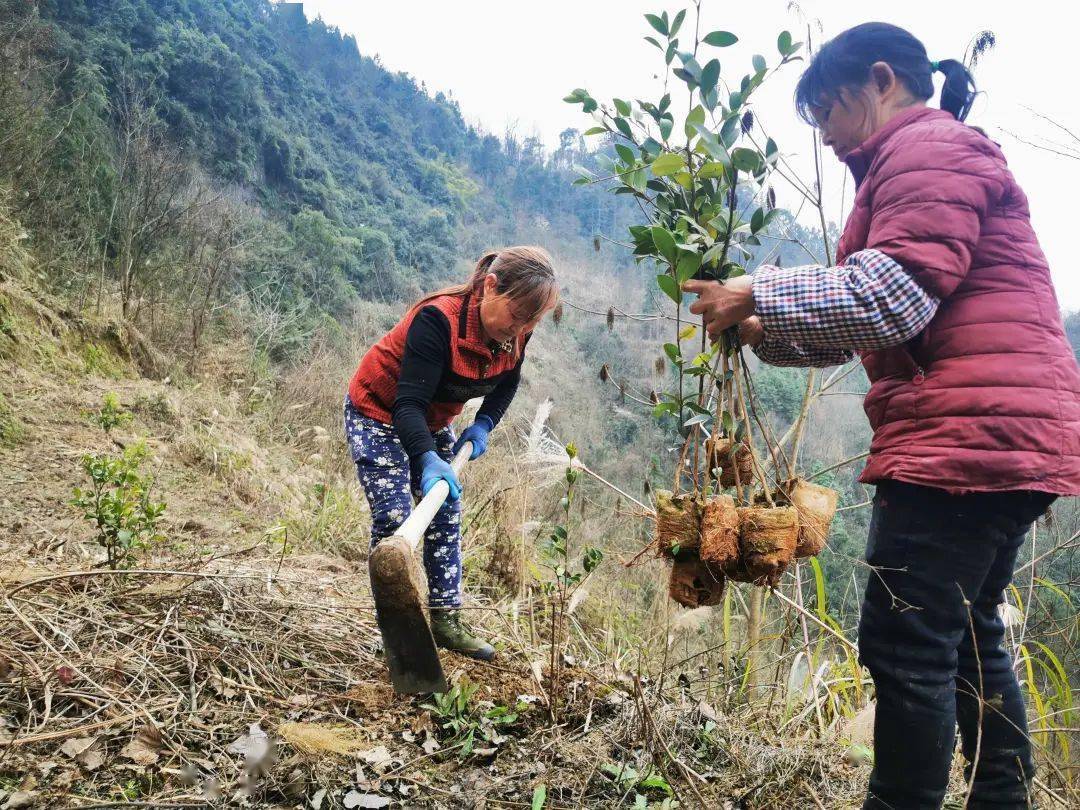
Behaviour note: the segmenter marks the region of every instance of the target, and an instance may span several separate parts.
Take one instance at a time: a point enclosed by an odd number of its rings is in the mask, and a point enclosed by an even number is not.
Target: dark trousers
[[[947,787],[958,724],[968,779],[975,770],[968,808],[1029,808],[1029,782],[1034,774],[1023,699],[1004,641],[1004,628],[997,609],[1012,578],[1019,549],[1034,520],[1052,503],[1053,496],[1031,491],[954,496],[937,489],[887,481],[877,487],[866,557],[872,568],[862,607],[859,632],[860,659],[873,676],[877,700],[874,731],[875,762],[863,810],[932,810],[941,806]]]

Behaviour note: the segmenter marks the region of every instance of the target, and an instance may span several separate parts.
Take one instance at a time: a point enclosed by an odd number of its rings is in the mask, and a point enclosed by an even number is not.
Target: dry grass
[[[546,784],[550,807],[613,807],[630,805],[639,791],[657,805],[666,793],[617,776],[621,769],[659,776],[685,807],[857,807],[868,766],[846,762],[849,719],[867,703],[867,683],[844,649],[809,625],[809,646],[798,613],[768,597],[757,653],[752,657],[745,623],[751,586],[731,585],[720,608],[684,612],[666,600],[663,565],[622,566],[653,534],[640,509],[586,479],[572,514],[572,547],[601,547],[606,559],[567,618],[568,645],[559,726],[552,728],[546,709],[549,602],[540,585],[550,577],[543,542],[558,504],[562,441],[577,441],[586,463],[637,496],[649,458],[664,451],[647,424],[624,456],[608,451],[626,424],[613,391],[583,377],[582,368],[609,349],[627,353],[626,376],[645,380],[651,368],[652,325],[617,319],[613,338],[600,323],[592,344],[580,339],[590,316],[570,310],[558,331],[546,325],[531,345],[530,375],[488,455],[467,470],[465,564],[471,623],[502,646],[493,666],[447,655],[443,663],[452,680],[480,685],[469,710],[474,721],[498,706],[521,714],[488,753],[459,760],[457,750],[425,751],[420,745],[429,733],[451,748],[441,717],[388,689],[366,583],[366,512],[341,435],[339,402],[355,361],[328,344],[316,346],[310,363],[273,377],[252,374],[241,344],[212,348],[195,380],[167,386],[125,372],[115,379],[84,372],[56,337],[51,361],[5,365],[4,394],[27,417],[28,442],[0,452],[0,524],[11,528],[4,557],[28,567],[0,564],[7,600],[0,614],[0,717],[0,778],[34,774],[37,792],[55,807],[136,799],[160,806],[246,791],[253,806],[298,805],[327,788],[325,807],[340,805],[345,787],[358,781],[411,807],[528,806],[536,784]],[[176,572],[41,579],[44,572],[94,566],[85,531],[66,505],[81,452],[114,450],[114,441],[82,418],[111,389],[137,416],[131,431],[148,438],[160,495],[169,501],[169,541],[147,564]],[[522,445],[538,401],[556,396],[549,459],[539,466]],[[574,288],[598,297],[620,283],[574,254],[559,257]],[[59,750],[69,740],[90,740],[108,757],[95,769]],[[355,355],[392,314],[380,309],[358,315]],[[268,735],[274,756],[249,762],[253,725]],[[801,593],[789,571],[781,591],[797,603],[813,591],[804,563]],[[799,675],[808,656],[826,679],[809,685]],[[84,374],[57,386],[50,371]],[[844,438],[828,419],[828,448]],[[390,758],[364,755],[383,746]]]
[[[318,757],[330,754],[345,756],[357,753],[364,747],[366,739],[357,728],[348,726],[290,722],[278,725],[276,731],[284,743],[302,755],[310,757]]]

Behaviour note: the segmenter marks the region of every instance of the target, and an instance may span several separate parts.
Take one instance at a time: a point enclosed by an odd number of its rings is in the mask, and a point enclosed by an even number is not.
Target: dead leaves
[[[73,738],[66,741],[60,748],[61,752],[75,761],[88,771],[92,772],[105,763],[105,748],[104,739],[100,737],[85,737],[83,738]]]
[[[375,794],[365,793],[361,793],[356,790],[351,790],[345,794],[343,801],[343,806],[349,810],[354,808],[369,809],[375,809],[384,808],[389,806],[391,801],[389,798]]]
[[[163,742],[160,732],[152,726],[148,724],[143,726],[132,740],[120,750],[120,756],[129,759],[139,766],[150,766],[156,764],[163,746]]]

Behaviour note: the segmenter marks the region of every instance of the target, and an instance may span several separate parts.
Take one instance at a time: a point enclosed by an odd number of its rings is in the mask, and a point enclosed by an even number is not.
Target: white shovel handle
[[[448,497],[450,490],[449,485],[444,479],[440,479],[414,508],[410,515],[395,532],[395,536],[403,538],[408,542],[410,549],[415,550],[421,538],[436,514]],[[472,442],[466,441],[451,462],[451,468],[457,476],[472,455],[473,446]]]

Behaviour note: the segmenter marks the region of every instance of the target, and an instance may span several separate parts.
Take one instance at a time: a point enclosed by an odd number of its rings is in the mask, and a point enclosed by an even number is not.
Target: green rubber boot
[[[495,651],[492,645],[476,637],[461,623],[460,612],[456,609],[439,609],[431,608],[431,628],[437,646],[457,652],[470,657],[486,661],[490,660],[494,657]]]

